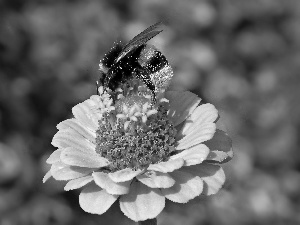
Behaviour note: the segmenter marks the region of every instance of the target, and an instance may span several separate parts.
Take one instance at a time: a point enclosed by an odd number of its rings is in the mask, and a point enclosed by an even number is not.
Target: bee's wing
[[[161,32],[163,31],[158,29],[162,28],[161,27],[163,22],[159,22],[149,27],[129,41],[123,48],[121,52],[117,58],[115,62],[117,62],[127,54],[134,49],[144,44],[151,39]]]
[[[158,23],[152,25],[143,31],[139,34],[137,35],[124,46],[124,50],[127,47],[136,43],[139,43],[140,40],[147,39],[147,41],[140,43],[142,44],[146,43],[149,40],[155,36],[163,30],[157,30],[163,26],[162,22],[158,22]]]

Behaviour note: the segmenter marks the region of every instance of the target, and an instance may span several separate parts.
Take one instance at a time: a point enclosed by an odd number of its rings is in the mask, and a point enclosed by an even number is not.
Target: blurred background
[[[166,25],[163,33],[151,40],[165,55],[175,72],[173,84],[183,89],[190,90],[217,107],[229,134],[232,138],[235,155],[234,159],[225,165],[227,180],[223,190],[213,197],[200,197],[184,205],[169,203],[158,219],[160,225],[219,225],[300,224],[300,156],[299,151],[300,137],[300,0],[294,0],[105,0],[101,1],[51,0],[0,0],[0,225],[64,225],[135,224],[122,214],[117,203],[103,216],[96,216],[84,212],[78,205],[78,191],[63,192],[64,183],[51,180],[42,185],[42,178],[48,169],[45,160],[55,149],[50,143],[59,122],[71,117],[71,107],[95,94],[95,81],[98,77],[98,64],[104,53],[110,49],[114,41],[127,41],[147,27],[162,20]]]

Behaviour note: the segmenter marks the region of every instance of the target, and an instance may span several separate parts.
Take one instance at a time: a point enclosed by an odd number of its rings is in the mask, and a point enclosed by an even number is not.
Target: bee
[[[164,75],[156,75],[168,67],[168,62],[165,56],[153,46],[146,44],[148,41],[157,35],[162,31],[161,27],[163,23],[159,22],[149,27],[137,35],[126,44],[123,47],[120,43],[114,45],[112,49],[107,53],[106,53],[104,58],[100,61],[99,68],[101,75],[98,81],[96,82],[97,90],[100,84],[105,88],[108,88],[114,92],[118,88],[123,84],[130,80],[135,79],[141,80],[152,93],[152,101],[156,102],[156,89],[159,89],[159,79]],[[160,74],[166,73],[165,71]]]

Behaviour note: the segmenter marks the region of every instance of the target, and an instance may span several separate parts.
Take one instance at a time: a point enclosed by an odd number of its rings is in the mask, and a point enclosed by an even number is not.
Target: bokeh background
[[[232,138],[235,155],[234,159],[225,165],[227,180],[222,191],[211,197],[200,197],[183,206],[168,202],[165,209],[158,219],[160,225],[235,225],[262,224],[289,225],[300,224],[300,103],[300,0],[105,0],[101,1],[93,0],[80,1],[72,0],[0,0],[0,225],[65,225],[134,224],[121,213],[117,203],[103,216],[88,215],[78,205],[78,191],[63,192],[64,183],[51,180],[42,185],[42,178],[49,167],[44,162],[54,149],[50,142],[56,131],[56,124],[70,117],[72,107],[95,93],[95,81],[98,77],[98,62],[116,40],[127,41],[153,23],[163,21],[166,25],[164,32],[150,41],[161,50],[168,59],[175,72],[173,83],[176,87],[192,91],[218,107],[225,127]]]

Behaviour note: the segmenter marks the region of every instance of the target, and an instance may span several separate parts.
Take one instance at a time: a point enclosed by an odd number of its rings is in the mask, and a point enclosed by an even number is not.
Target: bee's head
[[[114,63],[116,59],[119,55],[123,48],[123,46],[119,43],[117,43],[105,54],[102,60],[100,60],[99,66],[99,70],[105,74],[108,72],[109,68],[111,68]]]
[[[119,54],[122,50],[123,46],[119,43],[117,43],[105,54],[102,60],[100,60],[99,64],[99,68],[100,74],[99,79],[96,83],[97,87],[97,90],[99,86],[103,86],[104,85],[104,81],[109,69],[113,66],[114,63]]]

